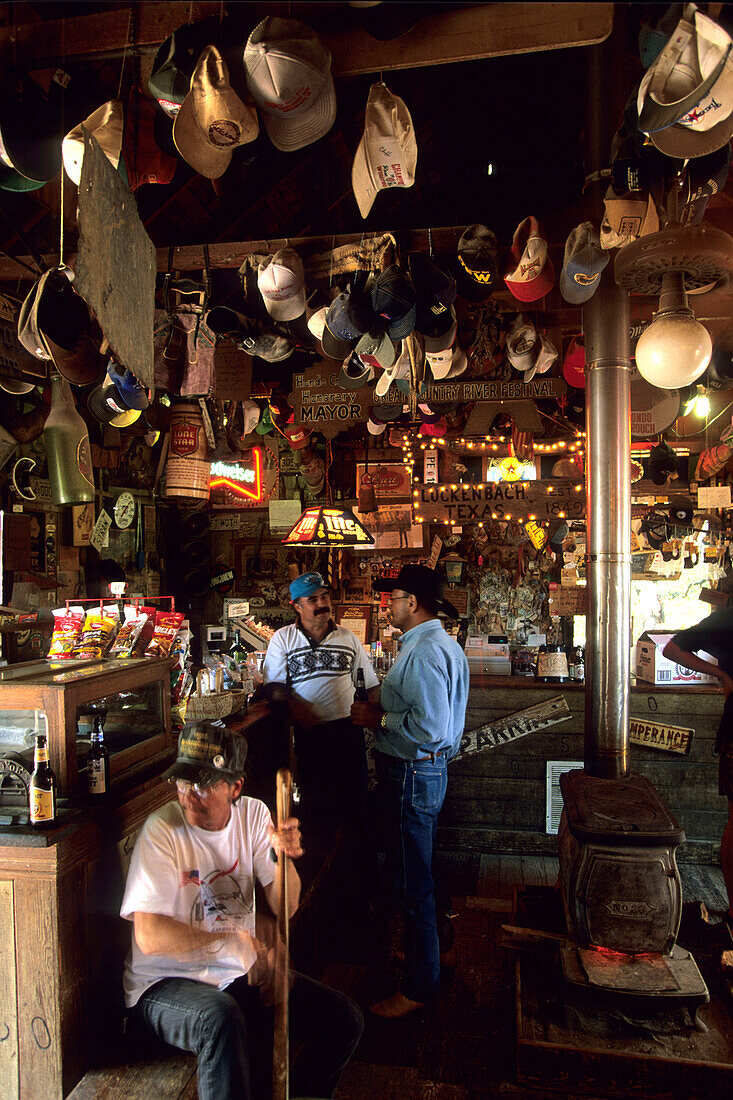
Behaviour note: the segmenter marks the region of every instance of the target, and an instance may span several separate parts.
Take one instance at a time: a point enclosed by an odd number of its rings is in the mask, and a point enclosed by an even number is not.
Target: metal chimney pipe
[[[588,588],[584,760],[586,773],[603,778],[618,778],[627,774],[630,661],[630,354],[628,293],[618,288],[613,279],[613,257],[602,274],[599,287],[584,309],[586,368],[587,572]],[[606,42],[590,48],[587,55],[584,147],[587,181],[584,199],[586,215],[597,222],[609,177],[599,175],[609,165],[612,136],[622,117],[626,87],[627,52],[625,19],[621,4],[615,6],[613,32]]]
[[[630,529],[630,351],[628,294],[616,286],[611,263],[603,272],[598,289],[584,310],[586,363],[587,582],[588,586],[584,761],[587,774],[605,778],[619,778],[627,774],[630,664],[630,602],[631,578]]]

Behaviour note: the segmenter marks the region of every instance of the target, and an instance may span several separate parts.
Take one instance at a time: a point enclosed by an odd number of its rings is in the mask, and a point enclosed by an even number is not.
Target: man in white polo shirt
[[[362,670],[370,701],[377,701],[379,694],[379,682],[363,646],[352,632],[334,624],[329,591],[320,573],[306,572],[291,583],[290,594],[296,617],[295,623],[278,629],[269,643],[263,667],[265,694],[270,702],[287,706],[294,726],[296,755],[303,798],[300,814],[311,827],[342,825],[362,849],[366,839],[366,764],[363,729],[354,725],[349,718],[358,671]]]

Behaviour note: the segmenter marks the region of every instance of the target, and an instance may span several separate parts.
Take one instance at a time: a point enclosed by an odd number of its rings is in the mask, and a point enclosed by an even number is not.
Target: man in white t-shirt
[[[274,704],[283,704],[288,708],[294,727],[295,749],[302,792],[302,814],[309,826],[342,825],[357,843],[357,855],[364,855],[364,837],[366,833],[366,793],[367,775],[363,728],[354,726],[349,717],[359,670],[363,675],[370,701],[377,701],[379,694],[379,681],[363,646],[352,631],[334,625],[329,591],[320,572],[306,572],[290,584],[290,595],[297,622],[277,630],[269,643],[263,667],[263,679],[266,697]]]
[[[272,1037],[270,999],[273,955],[255,935],[255,881],[261,885],[270,910],[277,913],[279,897],[274,865],[279,851],[294,859],[302,854],[299,822],[292,817],[276,830],[264,803],[242,795],[247,741],[220,724],[204,722],[184,727],[180,734],[177,761],[164,775],[176,785],[178,798],[150,815],[136,841],[120,914],[133,923],[132,947],[125,964],[124,985],[126,1005],[158,1039],[197,1055],[198,1100],[257,1100],[271,1072]],[[349,998],[297,973],[290,992],[290,1035],[305,1045],[293,1072],[293,1091],[299,1095],[330,1096],[359,1040],[364,1023],[359,1009]],[[288,859],[288,885],[291,915],[298,906],[301,879]]]

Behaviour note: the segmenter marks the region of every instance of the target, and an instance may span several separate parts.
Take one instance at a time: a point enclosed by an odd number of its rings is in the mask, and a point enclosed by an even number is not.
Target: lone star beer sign
[[[317,430],[328,438],[333,438],[342,430],[354,424],[366,422],[374,396],[372,386],[352,391],[343,389],[338,384],[340,367],[334,360],[321,360],[301,373],[293,375],[293,390],[289,397],[294,413],[295,423]]]
[[[415,518],[418,523],[440,522],[456,525],[487,522],[493,520],[534,520],[541,522],[556,519],[578,519],[583,517],[585,509],[585,496],[582,483],[575,483],[569,479],[555,479],[551,482],[523,481],[478,484],[424,485],[413,491],[413,503]]]

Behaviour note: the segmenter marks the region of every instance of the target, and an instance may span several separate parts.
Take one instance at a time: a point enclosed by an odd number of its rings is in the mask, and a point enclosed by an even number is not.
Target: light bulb
[[[642,377],[653,386],[670,389],[687,386],[701,376],[709,364],[712,353],[712,342],[709,332],[695,317],[687,302],[683,272],[666,272],[662,277],[662,292],[660,296],[660,307],[652,322],[639,338],[635,353],[636,363]]]
[[[662,388],[673,389],[689,385],[702,375],[709,364],[712,352],[712,341],[708,330],[690,314],[670,313],[656,319],[642,334],[637,344],[635,356],[638,369],[643,378],[652,385]]]

